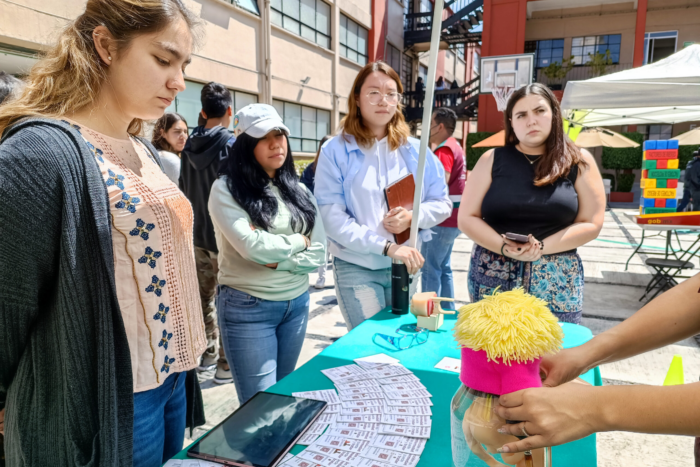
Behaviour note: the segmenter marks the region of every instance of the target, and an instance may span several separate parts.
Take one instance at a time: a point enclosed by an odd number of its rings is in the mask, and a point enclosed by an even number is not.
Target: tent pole
[[[414,174],[415,187],[410,236],[408,245],[417,248],[418,231],[425,165],[430,134],[430,130],[435,88],[435,80],[444,6],[444,0],[435,0],[431,31],[430,53],[425,96],[423,106],[424,110],[422,118],[418,165]],[[408,274],[406,266],[401,261],[392,260],[392,313],[401,315],[409,312],[409,294],[411,279]]]
[[[433,108],[437,62],[439,51],[439,45],[442,26],[442,20],[444,5],[444,0],[436,0],[434,4],[434,11],[431,29],[431,36],[429,62],[427,78],[425,98],[423,106],[424,109],[421,126],[421,136],[419,152],[419,159],[417,171],[414,175],[416,188],[415,188],[412,218],[409,245],[415,249],[417,245],[418,229],[418,223],[420,212],[425,165],[430,134],[430,127]]]

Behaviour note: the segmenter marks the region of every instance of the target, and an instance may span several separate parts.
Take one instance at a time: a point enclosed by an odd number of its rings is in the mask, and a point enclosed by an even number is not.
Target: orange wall
[[[524,49],[527,12],[527,0],[484,0],[483,28],[481,49],[482,57],[523,53]],[[490,95],[479,95],[478,131],[498,132],[503,128],[503,115],[497,109],[494,98]]]

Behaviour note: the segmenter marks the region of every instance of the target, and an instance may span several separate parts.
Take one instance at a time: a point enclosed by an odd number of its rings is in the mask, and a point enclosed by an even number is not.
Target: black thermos
[[[391,292],[392,300],[392,314],[404,315],[409,312],[409,292],[410,278],[405,264],[399,260],[392,260],[392,269],[391,273],[392,283],[392,288]]]

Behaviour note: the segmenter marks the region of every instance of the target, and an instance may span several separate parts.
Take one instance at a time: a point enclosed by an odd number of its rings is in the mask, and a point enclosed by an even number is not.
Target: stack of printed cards
[[[357,364],[321,370],[335,384],[337,392],[333,390],[313,391],[293,393],[293,396],[325,401],[329,404],[325,411],[307,431],[298,444],[309,446],[296,456],[280,463],[282,467],[416,467],[431,432],[432,396],[412,372],[400,364],[398,360],[383,354],[356,360]]]

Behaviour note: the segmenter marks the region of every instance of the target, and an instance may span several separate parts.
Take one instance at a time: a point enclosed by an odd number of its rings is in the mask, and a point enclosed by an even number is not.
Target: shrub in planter
[[[467,136],[467,170],[471,171],[474,167],[481,156],[491,148],[472,148],[472,145],[476,144],[481,141],[495,134],[491,132],[477,132],[475,133],[469,133]]]
[[[628,138],[640,144],[638,148],[612,148],[604,147],[602,155],[602,165],[604,169],[614,170],[616,183],[614,183],[617,192],[630,192],[634,183],[634,174],[630,172],[635,169],[640,169],[642,165],[643,146],[644,137],[641,133],[634,132],[630,133],[620,133]],[[624,177],[625,181],[621,180],[622,171],[626,172]]]
[[[617,180],[617,186],[615,191],[629,193],[627,192],[631,192],[635,179],[635,173],[623,173],[618,175]]]

